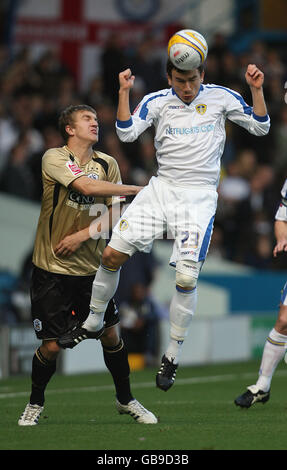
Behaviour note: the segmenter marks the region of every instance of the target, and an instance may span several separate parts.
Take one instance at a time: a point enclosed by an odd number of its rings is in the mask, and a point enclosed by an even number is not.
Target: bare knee
[[[58,345],[56,341],[57,340],[45,340],[42,343],[41,347],[40,345],[40,350],[43,355],[47,360],[51,360],[51,361],[56,359],[61,349]]]
[[[100,339],[103,347],[113,347],[118,345],[120,341],[120,337],[118,328],[116,325],[112,327],[106,329]]]
[[[109,246],[107,246],[104,251],[103,254],[102,259],[102,263],[103,265],[113,269],[119,269],[122,265],[129,257],[129,256],[123,253],[119,252],[115,250]]]

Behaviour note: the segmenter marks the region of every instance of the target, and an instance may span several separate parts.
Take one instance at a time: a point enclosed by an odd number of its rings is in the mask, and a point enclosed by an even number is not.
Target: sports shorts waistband
[[[182,184],[169,179],[165,178],[162,176],[158,176],[155,178],[157,178],[164,183],[170,185],[184,188],[193,189],[199,189],[216,191],[217,189],[216,185],[212,185],[202,184],[201,183],[197,184]]]

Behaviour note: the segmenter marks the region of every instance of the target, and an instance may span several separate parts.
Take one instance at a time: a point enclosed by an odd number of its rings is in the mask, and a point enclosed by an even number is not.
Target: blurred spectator
[[[285,171],[285,174],[287,174],[287,106],[286,104],[282,106],[278,115],[279,118],[276,126],[275,133],[275,140],[276,142],[274,160],[274,166],[278,173],[279,174]]]
[[[27,161],[27,165],[32,175],[34,184],[33,185],[33,191],[31,197],[34,201],[40,202],[42,197],[42,193],[43,189],[42,184],[42,158],[45,151],[51,148],[59,147],[63,145],[63,141],[58,129],[52,126],[48,126],[43,129],[42,133],[43,137],[43,146],[40,151],[31,154]]]
[[[225,169],[227,173],[223,173],[218,189],[219,197],[219,210],[224,210],[228,205],[232,205],[248,197],[250,192],[250,180],[255,172],[257,167],[257,154],[251,149],[246,148],[237,154],[236,158],[226,165]]]
[[[224,34],[220,32],[216,32],[213,37],[212,43],[209,47],[209,51],[208,56],[209,54],[213,56],[214,56],[218,63],[220,63],[222,57],[225,53],[229,51],[228,42],[227,44],[227,39]]]
[[[76,87],[76,83],[74,77],[70,76],[64,76],[59,80],[57,98],[57,108],[60,110],[64,109],[70,105],[79,104],[81,103],[81,99],[77,92]]]
[[[257,169],[250,181],[250,190],[249,195],[240,202],[236,207],[235,213],[233,214],[234,228],[233,237],[234,247],[231,259],[238,262],[244,263],[246,255],[249,251],[250,243],[253,237],[257,239],[258,236],[267,236],[270,240],[270,244],[273,238],[272,231],[272,224],[278,199],[278,195],[274,190],[273,184],[274,180],[274,171],[271,166],[263,165],[258,165]],[[256,251],[258,256],[264,252]]]
[[[234,180],[234,178],[241,181],[242,185],[246,186],[246,182],[250,180],[254,173],[256,169],[258,160],[256,152],[252,149],[246,148],[237,153],[236,157],[227,165],[227,177],[222,181],[229,180]],[[222,182],[219,188],[222,188]]]
[[[117,291],[115,295],[115,299],[118,305],[119,305],[125,300],[129,298],[131,285],[135,283],[142,284],[149,288],[154,278],[158,264],[158,262],[151,251],[151,253],[136,252],[121,268],[121,275],[119,285]]]
[[[31,318],[31,308],[30,291],[30,287],[32,272],[32,260],[33,248],[25,257],[22,264],[20,273],[18,278],[14,285],[14,288],[10,300],[13,310],[16,314],[18,319],[22,322],[26,322],[30,324]]]
[[[141,76],[136,76],[132,90],[131,88],[130,97],[130,104],[131,112],[133,112],[140,102],[145,95],[147,90],[146,85],[144,81]]]
[[[219,79],[221,72],[220,64],[216,56],[216,55],[211,52],[209,52],[204,66],[205,72],[205,83],[215,84],[219,83]]]
[[[286,75],[286,67],[282,62],[279,54],[277,50],[273,49],[270,48],[266,54],[266,62],[264,66],[264,71],[266,79],[266,80],[268,86],[270,80],[277,79],[281,81],[283,84],[283,80]]]
[[[213,232],[209,249],[209,257],[213,259],[217,259],[219,260],[226,259],[226,252],[224,244],[224,232],[222,228],[219,223],[215,222]]]
[[[236,171],[237,167],[236,162],[231,162],[229,166],[229,176],[227,176],[220,182],[219,192],[221,200],[226,202],[226,203],[235,201],[239,201],[247,197],[250,190],[248,182],[245,178],[240,175],[238,171]],[[234,169],[235,171],[231,170]]]
[[[234,83],[238,82],[238,75],[236,63],[237,59],[230,51],[224,53],[221,57],[221,68],[224,72],[220,78],[220,84],[229,88],[233,88],[234,90]]]
[[[273,250],[272,238],[269,233],[267,234],[262,234],[258,233],[252,235],[254,236],[250,239],[243,258],[244,264],[251,266],[258,269],[270,269],[273,267],[273,263],[272,248]]]
[[[7,325],[9,326],[17,324],[21,319],[17,316],[17,311],[13,305],[12,296],[15,291],[17,287],[17,280],[16,276],[4,270],[0,270],[0,325]]]
[[[29,150],[29,137],[27,134],[23,134],[17,143],[13,148],[9,156],[8,162],[4,168],[0,180],[0,190],[21,198],[32,199],[34,191],[34,184],[35,184],[33,176],[28,164]]]
[[[259,40],[255,40],[251,46],[250,55],[250,63],[254,63],[261,69],[265,72],[265,68],[267,57],[267,47],[265,43]]]
[[[142,90],[142,94],[145,89],[145,94],[152,92],[165,87],[163,74],[162,67],[162,62],[158,56],[158,52],[157,43],[153,35],[148,35],[143,38],[138,45],[135,52],[135,55],[130,58],[130,62],[132,65],[132,71],[135,76],[141,78],[144,85]]]
[[[101,57],[102,78],[103,82],[103,90],[106,100],[110,100],[112,105],[116,106],[118,101],[118,76],[121,71],[128,67],[128,62],[123,48],[120,43],[120,39],[118,34],[112,33],[108,38],[103,50]]]
[[[93,107],[97,110],[98,106],[105,102],[103,81],[101,76],[97,76],[92,79],[83,102],[91,104],[89,105]]]
[[[41,85],[42,92],[44,95],[52,97],[59,88],[59,84],[63,78],[72,76],[71,72],[64,66],[60,59],[59,48],[51,48],[44,52],[40,58],[35,65],[34,69],[36,74],[39,78]]]
[[[119,310],[121,317],[121,334],[129,353],[138,353],[144,355],[145,365],[154,367],[157,363],[159,342],[159,330],[158,330],[160,315],[160,310],[156,303],[148,293],[148,287],[142,283],[135,283],[130,286],[130,294],[127,300],[121,303]]]
[[[27,139],[27,149],[28,155],[40,151],[43,147],[43,139],[42,135],[34,126],[34,115],[35,111],[32,106],[33,102],[29,94],[25,94],[21,92],[21,93],[15,95],[13,104],[14,118],[14,125],[18,132],[18,141],[21,135],[25,135]]]
[[[239,153],[236,160],[238,164],[239,170],[240,175],[244,178],[245,178],[249,181],[252,177],[256,171],[257,167],[258,160],[257,153],[252,149],[246,148],[239,152]]]
[[[1,76],[2,76],[6,69],[8,65],[9,61],[9,55],[7,47],[3,46],[0,42],[0,72]],[[0,21],[0,31],[1,29],[1,19]]]
[[[281,107],[284,102],[284,97],[285,91],[283,85],[282,80],[277,77],[271,77],[269,81],[267,92],[267,99],[268,111],[271,119],[275,126],[280,125],[282,116],[281,115],[281,110],[287,106],[284,104],[283,108]]]
[[[16,142],[18,137],[18,133],[16,128],[14,127],[13,122],[11,117],[5,109],[3,104],[0,100],[0,175],[3,168],[6,165],[9,154]]]

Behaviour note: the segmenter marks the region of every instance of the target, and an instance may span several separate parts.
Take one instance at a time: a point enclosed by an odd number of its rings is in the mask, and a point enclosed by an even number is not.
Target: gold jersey
[[[118,164],[114,158],[96,150],[90,160],[86,164],[81,165],[78,158],[66,146],[59,148],[52,148],[45,152],[42,162],[43,197],[36,235],[33,256],[33,263],[38,267],[47,271],[61,274],[82,276],[95,274],[99,266],[102,254],[107,242],[101,238],[97,240],[91,238],[81,244],[76,252],[68,256],[56,256],[53,250],[64,237],[87,227],[96,217],[94,212],[95,204],[102,204],[108,207],[114,203],[124,201],[125,197],[103,197],[85,196],[75,191],[70,185],[75,179],[85,175],[91,178],[121,184],[121,178]]]

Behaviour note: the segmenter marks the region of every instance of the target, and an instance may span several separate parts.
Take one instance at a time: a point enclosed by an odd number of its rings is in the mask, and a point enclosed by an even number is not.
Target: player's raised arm
[[[246,71],[245,75],[246,81],[250,88],[252,96],[253,104],[253,111],[256,116],[263,117],[267,115],[267,109],[264,97],[263,91],[264,75],[262,71],[254,64],[249,64]]]
[[[129,96],[130,90],[133,86],[135,77],[129,68],[119,74],[119,97],[117,113],[117,119],[120,121],[128,121],[131,117],[129,100]]]
[[[245,76],[247,84],[249,85],[252,98],[252,106],[249,106],[244,100],[244,98],[234,91],[233,95],[229,93],[225,94],[226,114],[228,119],[246,129],[250,133],[257,136],[264,136],[268,134],[270,127],[270,118],[268,114],[263,92],[264,74],[255,64],[249,64],[246,70]]]
[[[129,68],[119,74],[119,96],[117,112],[116,129],[117,134],[120,140],[124,142],[132,142],[136,140],[140,134],[144,132],[152,123],[152,118],[149,114],[148,118],[145,113],[144,119],[138,117],[138,113],[141,109],[141,107],[148,98],[144,97],[142,101],[138,105],[132,115],[131,115],[129,99],[130,93],[134,83],[135,77]],[[147,108],[147,113],[150,111]]]

